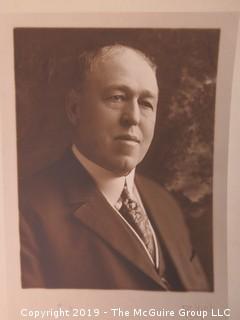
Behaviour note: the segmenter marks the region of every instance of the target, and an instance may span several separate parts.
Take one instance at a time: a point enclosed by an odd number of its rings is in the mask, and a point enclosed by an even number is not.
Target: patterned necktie
[[[154,262],[155,260],[155,249],[152,231],[150,225],[149,219],[143,211],[137,202],[131,198],[130,194],[127,187],[126,182],[125,183],[124,188],[118,201],[116,207],[121,214],[133,228],[139,236],[144,243]]]

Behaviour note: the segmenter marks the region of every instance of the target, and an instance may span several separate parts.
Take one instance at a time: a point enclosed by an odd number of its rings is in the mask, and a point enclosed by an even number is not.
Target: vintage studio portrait
[[[14,35],[18,167],[19,231],[22,288],[52,288],[152,290],[159,291],[214,291],[212,196],[215,100],[219,39],[220,33],[218,29],[107,29],[15,28]]]

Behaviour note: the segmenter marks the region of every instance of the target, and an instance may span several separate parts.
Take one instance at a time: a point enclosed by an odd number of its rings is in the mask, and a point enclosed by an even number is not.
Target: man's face
[[[158,95],[158,88],[155,73],[145,59],[133,50],[126,48],[111,54],[110,56],[99,59],[95,62],[91,71],[87,76],[86,80],[75,115],[75,142],[80,151],[90,160],[102,167],[113,172],[117,175],[125,175],[134,168],[144,157],[149,147],[153,137],[156,115]]]

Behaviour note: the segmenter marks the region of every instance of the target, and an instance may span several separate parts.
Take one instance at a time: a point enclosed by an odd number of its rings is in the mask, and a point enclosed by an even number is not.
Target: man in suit
[[[205,291],[209,290],[208,284],[198,258],[193,250],[181,211],[171,196],[157,184],[135,173],[135,169],[145,156],[153,138],[157,109],[159,91],[156,77],[156,65],[143,52],[123,45],[111,45],[84,52],[79,58],[78,63],[80,72],[76,72],[77,80],[69,95],[67,106],[67,113],[73,129],[73,145],[59,161],[35,175],[30,181],[20,188],[20,226],[22,287],[70,288],[123,289],[148,290]]]

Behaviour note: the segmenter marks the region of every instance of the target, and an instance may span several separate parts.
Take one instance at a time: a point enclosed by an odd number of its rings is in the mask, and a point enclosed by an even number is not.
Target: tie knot
[[[138,206],[137,202],[132,198],[126,183],[126,181],[122,192],[120,198],[121,203],[121,207],[124,206],[128,208],[128,210],[136,210]]]
[[[127,207],[132,210],[137,208],[137,203],[132,198],[128,188],[127,185],[126,180],[124,186],[124,187],[120,196],[120,197],[115,206],[117,210],[120,210],[123,206],[126,207]]]
[[[122,198],[120,199],[131,199],[130,193],[126,182],[125,180],[124,188],[123,189],[120,197]]]

